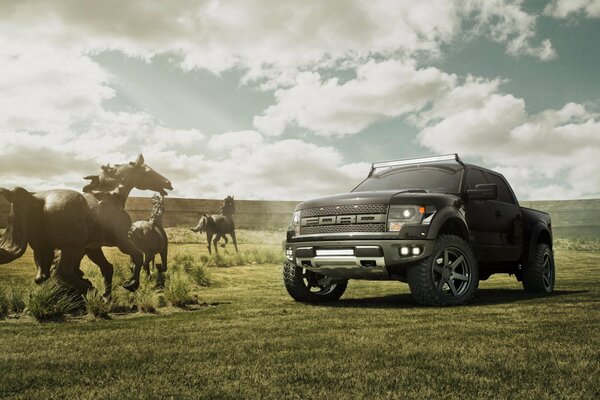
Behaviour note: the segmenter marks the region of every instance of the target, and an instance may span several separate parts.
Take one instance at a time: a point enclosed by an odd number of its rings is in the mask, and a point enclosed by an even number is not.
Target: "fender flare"
[[[545,224],[541,222],[537,222],[532,229],[530,236],[530,239],[528,245],[529,249],[528,250],[528,256],[527,260],[532,261],[535,255],[535,249],[537,244],[540,237],[544,232],[548,234],[550,238],[550,247],[552,251],[553,249],[552,238],[552,234],[548,228]]]
[[[453,207],[445,207],[440,210],[436,212],[431,222],[427,236],[427,239],[437,239],[439,232],[446,222],[450,220],[456,220],[460,229],[464,239],[470,244],[470,235],[468,227],[463,214]]]

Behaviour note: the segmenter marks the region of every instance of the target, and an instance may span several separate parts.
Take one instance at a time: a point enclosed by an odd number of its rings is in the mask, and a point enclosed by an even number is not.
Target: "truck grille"
[[[360,232],[386,232],[386,216],[388,208],[388,204],[367,204],[365,205],[349,205],[320,207],[301,210],[301,220],[300,235],[311,235],[341,233]]]
[[[301,210],[301,215],[303,218],[307,217],[352,214],[387,214],[388,204],[367,204],[365,205],[353,205],[331,206],[312,208]]]
[[[300,234],[304,235],[329,234],[336,233],[365,232],[385,232],[385,224],[356,224],[354,225],[334,225],[312,226],[301,227]]]

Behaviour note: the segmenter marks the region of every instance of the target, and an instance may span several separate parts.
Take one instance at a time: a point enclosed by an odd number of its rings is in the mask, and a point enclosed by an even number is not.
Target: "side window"
[[[487,173],[493,183],[497,184],[498,192],[498,200],[506,203],[515,204],[515,200],[513,196],[504,179],[498,175],[494,174]]]
[[[477,184],[483,184],[490,183],[486,177],[484,175],[481,170],[477,169],[470,168],[468,171],[467,180],[467,189],[475,189]]]

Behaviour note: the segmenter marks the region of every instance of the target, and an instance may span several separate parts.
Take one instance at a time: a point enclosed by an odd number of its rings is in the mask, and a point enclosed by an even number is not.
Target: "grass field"
[[[600,398],[600,251],[557,250],[557,292],[545,297],[526,295],[513,277],[497,276],[481,283],[477,297],[471,306],[439,309],[416,306],[404,283],[351,281],[346,293],[339,302],[324,306],[311,306],[293,302],[282,285],[281,265],[269,264],[210,269],[213,286],[196,288],[195,293],[202,303],[186,311],[164,306],[155,314],[129,313],[101,321],[79,316],[62,323],[39,323],[30,317],[0,321],[0,398],[319,398]],[[13,264],[0,266],[0,280],[15,285],[29,284],[35,273],[30,252]],[[257,247],[277,249],[278,233],[242,233],[242,251]],[[171,254],[205,254],[205,247],[182,233],[171,247]],[[125,260],[113,250],[108,251],[110,260]]]

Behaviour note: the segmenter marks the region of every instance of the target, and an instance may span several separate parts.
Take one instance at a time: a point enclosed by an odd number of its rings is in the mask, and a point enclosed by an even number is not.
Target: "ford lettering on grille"
[[[384,204],[369,204],[365,205],[355,205],[329,206],[302,210],[300,223],[301,229],[300,235],[307,235],[356,232],[385,232],[388,205]]]

